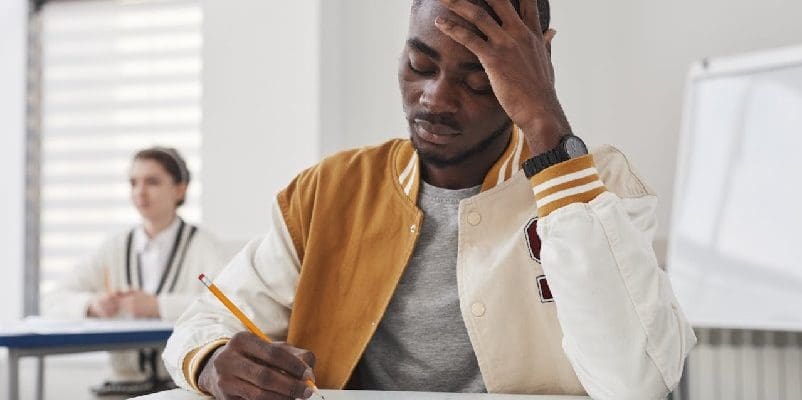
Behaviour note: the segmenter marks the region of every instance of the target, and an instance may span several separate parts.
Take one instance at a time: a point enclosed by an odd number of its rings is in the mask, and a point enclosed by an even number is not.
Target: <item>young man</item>
[[[266,344],[244,330],[241,324],[210,295],[199,300],[182,316],[163,356],[178,385],[224,397],[285,399],[312,395],[302,381],[312,376],[322,388],[525,393],[588,394],[597,399],[655,399],[665,397],[676,385],[695,337],[678,307],[665,274],[658,268],[651,244],[655,226],[656,199],[618,151],[608,146],[588,155],[582,140],[572,134],[554,89],[550,49],[555,32],[548,29],[548,2],[497,0],[416,0],[412,6],[408,41],[401,58],[399,79],[411,140],[394,140],[380,146],[340,153],[303,172],[277,196],[266,236],[250,243],[215,281],[267,334],[292,344]]]

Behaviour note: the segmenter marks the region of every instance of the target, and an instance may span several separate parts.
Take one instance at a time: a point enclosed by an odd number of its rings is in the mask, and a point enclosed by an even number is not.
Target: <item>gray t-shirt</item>
[[[456,274],[458,231],[458,213],[459,201],[479,193],[480,187],[458,190],[441,189],[421,182],[418,205],[425,215],[417,245],[384,315],[358,366],[358,378],[362,389],[447,392],[486,392],[475,354],[461,315]]]

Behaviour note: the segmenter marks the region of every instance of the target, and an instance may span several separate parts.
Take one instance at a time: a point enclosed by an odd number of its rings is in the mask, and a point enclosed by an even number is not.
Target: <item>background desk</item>
[[[501,394],[472,394],[450,393],[412,392],[366,391],[353,391],[321,390],[327,400],[586,400],[590,397],[562,396],[513,395]],[[138,400],[193,400],[210,399],[179,389],[136,398]],[[320,400],[316,396],[312,399]]]
[[[43,399],[43,357],[47,355],[101,351],[138,349],[142,348],[163,347],[172,332],[172,323],[149,320],[96,320],[56,321],[37,318],[32,318],[21,322],[0,328],[0,347],[8,348],[8,360],[9,366],[7,391],[9,400],[19,400],[18,378],[19,359],[28,356],[38,357],[37,378],[37,399]]]

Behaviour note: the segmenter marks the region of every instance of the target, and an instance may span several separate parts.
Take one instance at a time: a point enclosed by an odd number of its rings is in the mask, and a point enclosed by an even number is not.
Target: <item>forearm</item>
[[[695,341],[691,330],[680,311],[665,275],[658,267],[648,231],[651,227],[642,213],[654,216],[649,207],[644,208],[632,203],[652,204],[647,193],[631,198],[627,204],[615,194],[607,192],[589,158],[572,160],[546,170],[533,178],[540,217],[538,232],[542,241],[541,261],[554,297],[560,323],[564,334],[563,347],[585,389],[595,399],[643,399],[662,398],[676,385],[681,374],[683,361]],[[550,182],[561,182],[560,191],[546,195]]]
[[[555,298],[560,322],[564,332],[564,348],[586,390],[597,398],[663,398],[677,383],[681,373],[683,360],[693,343],[692,333],[678,309],[665,276],[659,269],[647,243],[631,243],[638,240],[628,227],[609,221],[616,216],[596,214],[593,209],[586,210],[576,206],[577,210],[566,210],[563,216],[543,224],[544,249],[541,254],[545,271]]]
[[[562,136],[571,133],[571,128],[569,123],[561,106],[555,97],[553,101],[554,104],[542,109],[534,110],[535,116],[518,126],[524,134],[529,148],[532,155],[538,155],[554,148],[557,146]]]

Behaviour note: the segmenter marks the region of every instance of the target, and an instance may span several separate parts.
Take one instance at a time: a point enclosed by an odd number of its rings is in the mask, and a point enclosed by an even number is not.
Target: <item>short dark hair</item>
[[[175,184],[183,183],[188,185],[190,181],[191,176],[184,159],[175,148],[155,146],[150,148],[144,149],[137,152],[133,158],[134,161],[139,160],[151,160],[159,163],[172,178]],[[179,206],[184,204],[185,199],[181,198],[177,204]]]
[[[544,32],[550,27],[551,16],[550,15],[550,4],[549,0],[537,0],[541,27]],[[496,21],[500,23],[500,19],[489,4],[484,0],[468,0],[479,5],[488,12]],[[510,0],[519,15],[521,15],[520,0]],[[413,0],[413,7],[417,7],[421,5],[424,0]]]

